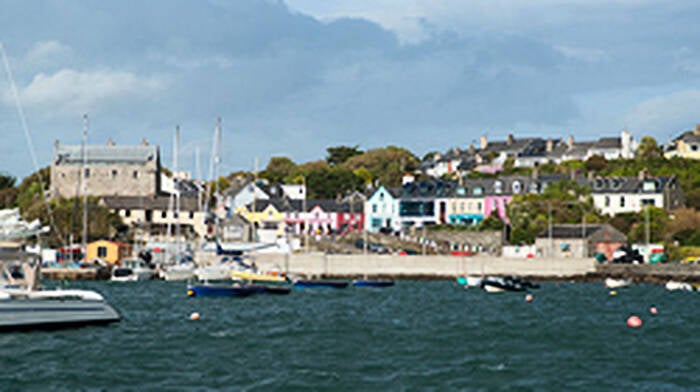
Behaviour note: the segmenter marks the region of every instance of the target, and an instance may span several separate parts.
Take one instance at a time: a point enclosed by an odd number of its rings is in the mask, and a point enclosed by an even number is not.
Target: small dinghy
[[[380,288],[394,286],[395,284],[394,280],[384,279],[357,279],[352,282],[354,287],[373,287]]]
[[[349,282],[344,280],[326,280],[322,279],[318,280],[310,279],[312,280],[304,279],[294,280],[293,284],[295,288],[303,289],[306,288],[328,288],[339,289],[346,288],[349,284]]]
[[[511,276],[505,276],[503,277],[487,277],[482,279],[481,286],[485,291],[493,293],[496,292],[502,292],[506,291],[521,292],[531,289],[538,289],[540,284],[533,283],[525,279]]]
[[[458,284],[466,289],[471,288],[478,288],[482,287],[482,277],[476,276],[458,276],[456,280]]]
[[[694,290],[693,286],[688,283],[684,282],[672,281],[668,281],[665,285],[665,289],[669,291],[694,291]]]
[[[606,288],[615,289],[627,287],[631,285],[631,281],[627,279],[622,279],[606,278],[605,281],[605,286]]]
[[[229,285],[213,285],[204,284],[200,285],[188,285],[187,290],[188,296],[193,297],[246,297],[255,294],[259,292],[259,288],[255,286]]]

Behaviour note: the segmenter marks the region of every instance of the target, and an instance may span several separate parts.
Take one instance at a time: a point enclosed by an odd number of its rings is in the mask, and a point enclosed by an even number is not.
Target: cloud
[[[162,79],[151,77],[141,77],[128,72],[107,70],[84,72],[68,69],[64,69],[49,75],[42,73],[37,74],[27,86],[19,89],[20,98],[23,104],[29,107],[35,106],[51,112],[55,115],[67,114],[72,115],[91,111],[98,105],[107,101],[127,98],[131,97],[144,98],[158,93],[164,89],[167,83]],[[11,104],[13,98],[8,90],[2,97],[6,104]]]
[[[566,57],[571,59],[588,63],[596,63],[610,59],[604,50],[598,49],[583,48],[560,45],[556,45],[554,48]]]
[[[692,89],[654,97],[641,102],[637,105],[625,115],[627,123],[633,129],[638,129],[643,132],[654,133],[670,137],[680,129],[684,129],[698,121],[698,107],[700,107],[700,89]]]
[[[73,51],[71,47],[63,44],[61,42],[54,40],[36,42],[29,50],[24,59],[24,65],[32,67],[38,67],[50,65],[50,64],[64,61],[73,55]]]

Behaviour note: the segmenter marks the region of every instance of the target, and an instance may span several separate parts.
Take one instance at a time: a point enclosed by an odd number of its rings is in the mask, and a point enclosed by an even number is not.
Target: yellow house
[[[253,205],[243,206],[239,207],[234,211],[242,216],[253,225],[256,230],[262,229],[265,230],[275,230],[278,236],[283,236],[285,233],[285,214],[281,205],[276,205],[277,201],[263,200],[259,200]]]
[[[700,159],[700,124],[698,124],[694,130],[685,132],[674,140],[665,148],[664,154],[665,158],[678,157],[689,159]]]
[[[132,247],[128,244],[115,241],[99,240],[87,244],[87,255],[86,260],[89,261],[97,258],[106,262],[113,264],[117,263],[123,259],[131,256]]]

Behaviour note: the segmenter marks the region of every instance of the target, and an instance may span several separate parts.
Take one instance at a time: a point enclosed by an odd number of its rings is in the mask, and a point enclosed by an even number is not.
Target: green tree
[[[412,172],[418,167],[419,163],[418,159],[409,151],[403,148],[394,146],[390,146],[385,148],[371,149],[360,155],[354,156],[344,163],[343,167],[353,170],[363,167],[369,171],[375,179],[378,179],[381,184],[392,187],[401,185],[403,176],[407,172]]]
[[[608,162],[603,156],[599,155],[594,155],[587,159],[585,163],[585,167],[586,171],[600,172],[602,170],[607,166]]]
[[[345,146],[330,147],[326,149],[327,153],[326,161],[332,166],[339,165],[346,162],[346,161],[354,156],[360,155],[364,151],[359,150],[359,146],[356,145],[351,147]]]
[[[301,178],[306,184],[308,197],[312,199],[322,199],[333,198],[348,193],[349,191],[362,189],[363,179],[357,176],[349,169],[343,167],[331,166],[325,161],[311,162],[298,166],[296,171],[285,178],[285,182],[291,182],[298,183]]]
[[[658,145],[656,140],[652,137],[648,136],[645,136],[641,138],[639,145],[637,149],[637,157],[643,159],[655,158],[659,158],[663,157],[663,152],[662,148]]]
[[[272,157],[268,163],[264,171],[260,173],[259,177],[266,179],[271,183],[277,183],[282,181],[286,177],[290,175],[297,167],[295,163],[290,159],[286,157]]]
[[[478,231],[498,231],[503,230],[505,224],[495,213],[490,215],[485,219],[481,221],[477,227]]]
[[[14,187],[16,182],[16,178],[6,173],[0,172],[0,190],[1,190]]]
[[[665,240],[670,240],[667,230],[669,219],[667,214],[663,209],[648,206],[639,213],[635,215],[635,220],[628,235],[629,240],[632,242],[642,243],[646,241],[647,224],[650,237],[650,242],[661,242]],[[648,211],[649,216],[647,220],[645,215]]]

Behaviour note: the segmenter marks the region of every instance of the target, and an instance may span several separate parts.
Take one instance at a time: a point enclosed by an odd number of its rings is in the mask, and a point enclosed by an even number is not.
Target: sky
[[[254,169],[256,160],[262,170],[271,156],[286,156],[298,163],[325,158],[328,146],[346,145],[369,149],[393,144],[406,147],[420,157],[427,152],[467,146],[485,134],[490,140],[504,139],[507,134],[588,140],[629,130],[637,139],[648,134],[663,143],[700,122],[700,2],[689,0],[662,1],[642,0],[435,0],[262,0],[40,1],[0,0],[0,36],[26,117],[31,143],[27,142],[6,71],[0,70],[0,170],[21,178],[36,170],[31,158],[33,151],[41,168],[51,163],[54,142],[80,144],[84,114],[88,114],[90,144],[137,144],[143,139],[160,146],[163,165],[172,167],[174,129],[180,127],[179,167],[208,179],[213,135],[217,116],[222,118],[221,173]]]

